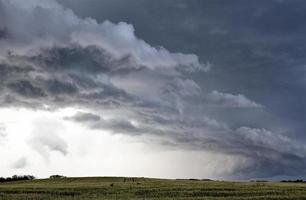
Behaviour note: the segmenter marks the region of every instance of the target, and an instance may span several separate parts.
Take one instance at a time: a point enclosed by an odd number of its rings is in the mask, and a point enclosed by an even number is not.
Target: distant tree
[[[53,179],[66,178],[66,176],[60,175],[52,175],[48,178]]]
[[[19,180],[17,179],[22,178],[17,176],[18,175],[13,175],[12,178],[12,180]]]

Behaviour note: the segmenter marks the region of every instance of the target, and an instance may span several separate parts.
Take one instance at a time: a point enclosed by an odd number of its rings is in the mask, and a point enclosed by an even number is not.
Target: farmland
[[[30,200],[71,200],[100,199],[106,199],[111,200],[115,199],[147,200],[181,200],[194,200],[205,199],[209,200],[220,199],[231,199],[235,200],[252,199],[262,200],[291,199],[306,199],[306,183],[275,183],[243,182],[206,181],[194,180],[173,180],[159,179],[137,178],[109,177],[90,177],[86,178],[67,178],[45,179],[39,179],[31,181],[21,181],[5,183],[0,183],[0,200],[21,200],[25,199]]]

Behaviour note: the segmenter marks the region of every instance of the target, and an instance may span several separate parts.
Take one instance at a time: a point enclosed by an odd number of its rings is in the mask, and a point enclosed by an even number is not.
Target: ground
[[[281,183],[235,182],[213,181],[185,180],[170,180],[158,179],[136,178],[110,177],[89,177],[87,178],[69,178],[47,179],[42,179],[31,181],[23,181],[0,184],[0,200],[7,200],[73,200],[99,199],[111,200],[116,199],[129,200],[196,200],[203,199],[207,200],[224,199],[230,199],[240,200],[244,199],[270,200],[279,199],[306,200],[306,183]]]

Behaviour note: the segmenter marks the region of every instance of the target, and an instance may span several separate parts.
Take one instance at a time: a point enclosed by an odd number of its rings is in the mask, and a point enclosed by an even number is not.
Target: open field
[[[152,200],[168,200],[172,199],[191,200],[208,199],[206,200],[221,199],[233,199],[237,200],[244,199],[256,199],[260,200],[267,199],[283,199],[306,200],[306,183],[250,183],[232,182],[210,181],[182,180],[168,180],[140,178],[122,178],[102,177],[100,178],[73,178],[51,179],[43,179],[31,181],[23,181],[0,184],[0,200],[15,200],[19,199],[36,200],[71,200],[100,199],[115,199]]]

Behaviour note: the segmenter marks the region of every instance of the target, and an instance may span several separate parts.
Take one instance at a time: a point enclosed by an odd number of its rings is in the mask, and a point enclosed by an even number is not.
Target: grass
[[[0,184],[0,200],[84,200],[88,199],[105,200],[128,200],[126,199],[135,200],[198,200],[202,199],[213,200],[219,199],[240,200],[254,199],[259,200],[274,200],[278,199],[285,200],[306,200],[306,183],[260,183],[209,181],[183,180],[170,180],[158,179],[136,178],[108,177],[89,177],[87,178],[73,178],[51,179],[41,179],[30,181],[22,181]]]

